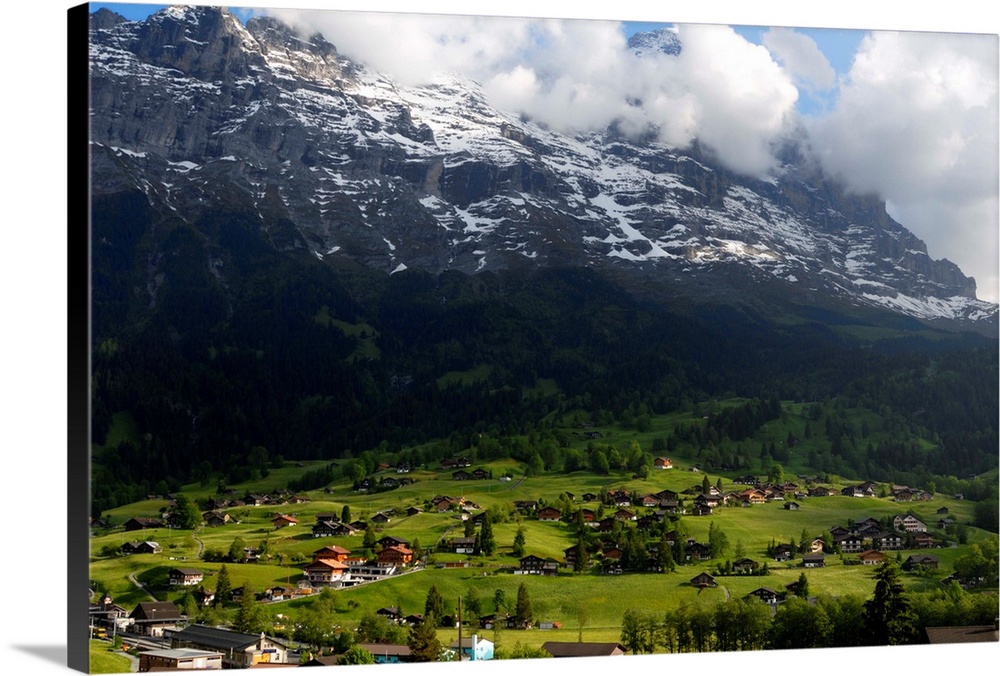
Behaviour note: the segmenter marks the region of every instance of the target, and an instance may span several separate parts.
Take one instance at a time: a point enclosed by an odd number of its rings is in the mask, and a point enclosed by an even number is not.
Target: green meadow
[[[108,641],[91,639],[89,643],[89,668],[91,673],[128,673],[131,668],[131,659],[113,651],[113,644]]]
[[[483,613],[494,612],[493,597],[500,589],[512,604],[522,583],[529,592],[536,622],[558,622],[559,628],[526,632],[482,630],[484,637],[536,647],[547,640],[617,641],[623,612],[632,609],[657,615],[690,603],[713,603],[743,597],[761,586],[781,591],[805,572],[813,595],[869,597],[874,589],[873,567],[849,564],[856,557],[827,555],[824,568],[804,569],[799,558],[780,563],[767,559],[768,545],[818,538],[832,527],[871,517],[879,519],[912,512],[938,536],[938,510],[946,506],[949,516],[962,524],[972,524],[974,504],[939,492],[928,502],[897,503],[886,497],[859,498],[840,496],[797,498],[797,511],[778,501],[748,507],[724,506],[708,516],[681,516],[679,526],[684,536],[707,544],[710,525],[724,533],[729,547],[714,560],[683,563],[673,572],[605,575],[562,568],[556,577],[513,574],[519,563],[513,552],[514,536],[523,529],[526,553],[563,562],[566,550],[577,542],[573,523],[544,521],[514,511],[515,500],[534,500],[543,505],[571,504],[611,516],[617,508],[583,500],[583,494],[622,489],[640,497],[667,489],[676,491],[688,508],[705,479],[729,493],[746,489],[732,480],[749,471],[702,472],[700,453],[685,448],[672,456],[674,469],[648,471],[644,477],[627,471],[526,472],[524,463],[508,458],[475,462],[468,470],[483,468],[492,479],[455,481],[451,472],[430,464],[399,476],[393,467],[376,472],[371,479],[408,477],[411,484],[380,492],[355,492],[348,478],[337,479],[323,487],[298,493],[307,502],[227,508],[232,521],[222,526],[124,532],[120,524],[135,516],[158,516],[171,506],[167,497],[157,497],[108,510],[114,526],[91,537],[91,578],[126,608],[152,597],[184,604],[190,589],[170,587],[167,574],[174,567],[197,568],[205,573],[203,588],[214,590],[222,556],[234,545],[266,549],[266,555],[257,563],[225,563],[233,587],[249,584],[257,592],[276,585],[295,586],[316,550],[335,543],[358,555],[364,551],[364,532],[342,537],[312,538],[311,529],[318,514],[350,511],[351,520],[368,520],[377,513],[393,513],[388,523],[376,527],[376,536],[394,535],[421,547],[425,568],[405,575],[335,592],[336,623],[347,630],[383,606],[398,606],[405,614],[422,613],[429,588],[436,587],[450,612],[457,612],[458,597],[479,596]],[[460,497],[500,518],[493,523],[497,551],[489,557],[451,553],[449,540],[464,535],[465,525],[458,511],[436,512],[430,501],[437,496]],[[786,405],[786,414],[764,427],[751,443],[755,446],[800,439],[796,451],[785,464],[785,480],[800,481],[795,473],[809,474],[803,458],[816,442],[806,438],[806,406]],[[599,426],[601,444],[624,449],[635,443],[646,450],[679,425],[697,423],[705,412],[723,405],[711,402],[688,413],[655,417],[642,433],[615,425]],[[288,461],[259,478],[229,487],[233,495],[272,492],[329,463]],[[929,575],[904,574],[906,588],[922,591],[935,590],[969,548],[967,544],[931,550],[941,567]],[[293,625],[297,615],[315,602],[315,597],[305,596],[265,606],[280,626]],[[741,555],[769,565],[767,576],[717,575],[719,566]],[[153,540],[161,546],[160,553],[126,556],[112,555],[123,543],[135,540]],[[217,496],[216,486],[192,483],[179,491],[196,502]],[[719,587],[699,590],[688,582],[702,571],[715,575]],[[839,488],[860,482],[866,477],[827,476],[823,485]],[[573,425],[564,430],[572,445],[583,453],[589,444]],[[280,513],[298,519],[297,525],[276,529],[271,520]],[[991,534],[968,525],[968,544],[980,541]],[[123,416],[115,424],[118,435],[128,436],[131,422]],[[441,629],[440,637],[449,642],[458,636],[455,630]],[[915,549],[887,555],[902,561]],[[467,562],[468,567],[443,568],[444,563]],[[632,507],[639,516],[652,510]]]

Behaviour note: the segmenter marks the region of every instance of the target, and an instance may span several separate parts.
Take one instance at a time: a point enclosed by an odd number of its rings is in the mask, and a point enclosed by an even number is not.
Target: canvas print
[[[511,669],[566,658],[623,657],[626,670],[634,656],[998,642],[998,35],[359,11],[91,3],[70,10],[71,72],[90,92],[75,98],[75,158],[88,226],[72,228],[86,260],[75,366],[71,458],[86,459],[70,488],[70,666],[93,673],[327,666],[506,661]]]

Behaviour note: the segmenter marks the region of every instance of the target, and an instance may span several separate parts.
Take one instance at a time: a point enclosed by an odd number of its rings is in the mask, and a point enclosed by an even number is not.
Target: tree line
[[[773,608],[755,595],[714,604],[698,602],[687,603],[660,616],[630,608],[623,613],[620,638],[623,648],[634,654],[661,652],[697,652],[875,646],[925,643],[924,627],[992,625],[997,615],[997,598],[995,594],[969,593],[956,582],[935,592],[909,592],[904,589],[896,563],[888,561],[873,574],[877,586],[869,599],[854,595],[808,597],[808,586],[800,584],[795,594]]]

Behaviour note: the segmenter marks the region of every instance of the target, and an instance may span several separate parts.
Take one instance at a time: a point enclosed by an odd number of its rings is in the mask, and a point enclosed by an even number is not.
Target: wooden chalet
[[[695,587],[702,588],[716,587],[717,585],[714,576],[713,576],[706,572],[701,572],[690,580],[690,585]]]
[[[549,506],[538,510],[537,514],[538,520],[552,522],[559,521],[562,515],[559,509]]]
[[[377,541],[377,545],[384,548],[395,546],[402,546],[408,548],[410,547],[410,541],[393,535],[385,535]]]
[[[131,531],[149,529],[162,528],[166,528],[166,523],[159,518],[143,517],[134,517],[125,522],[124,527],[125,531]]]
[[[650,494],[642,497],[640,501],[641,506],[648,508],[655,508],[659,506],[661,499],[654,495]]]
[[[783,543],[777,545],[775,548],[774,557],[775,561],[787,561],[791,559],[795,553],[793,548],[788,544]]]
[[[760,568],[760,564],[755,560],[748,558],[742,558],[732,563],[732,571],[739,573],[752,573],[756,571]]]
[[[880,550],[866,550],[858,554],[859,559],[863,565],[880,565],[885,561],[885,556]]]
[[[755,590],[747,594],[746,598],[755,597],[770,605],[775,605],[778,603],[780,596],[778,592],[768,587],[760,587]]]
[[[307,580],[314,586],[325,586],[330,585],[342,579],[349,569],[348,564],[335,559],[317,559],[306,566],[303,570]]]
[[[601,552],[605,559],[616,560],[621,560],[624,553],[622,549],[618,547],[614,546],[610,546],[602,549]]]
[[[272,519],[273,528],[278,529],[293,526],[299,523],[298,519],[285,514],[279,514]]]
[[[893,519],[893,524],[896,529],[911,533],[927,531],[927,525],[911,514],[897,516]]]
[[[123,544],[120,549],[122,555],[143,554],[158,554],[161,548],[158,542],[150,541],[131,541]]]
[[[476,540],[475,537],[459,537],[451,539],[451,548],[454,553],[463,554],[470,554],[474,552]]]
[[[904,538],[901,534],[894,532],[884,532],[876,535],[871,538],[873,548],[881,550],[892,551],[904,549]]]
[[[319,521],[312,526],[311,532],[313,538],[326,537],[348,536],[356,534],[356,529],[349,525],[333,520],[327,520],[325,521]]]
[[[628,509],[623,508],[618,510],[613,514],[614,518],[620,521],[635,521],[637,517],[636,513]]]
[[[413,559],[413,551],[407,547],[402,545],[396,545],[394,546],[386,547],[379,551],[376,558],[379,564],[407,565],[411,563]]]
[[[397,623],[402,620],[402,615],[396,606],[390,606],[378,609],[375,614],[378,616],[383,617],[394,623]]]
[[[558,571],[559,563],[553,559],[546,558],[544,559],[535,555],[528,555],[519,559],[519,566],[515,573],[520,574],[545,575],[556,575]]]
[[[163,636],[165,631],[175,629],[187,620],[173,602],[140,602],[129,616],[132,621],[132,631],[141,635],[159,637]]]
[[[231,521],[230,514],[216,511],[207,511],[201,515],[207,527],[217,527],[225,525]]]
[[[767,494],[763,491],[757,488],[751,488],[753,489],[748,489],[738,494],[742,501],[744,500],[751,505],[758,504],[763,504],[767,502]]]
[[[822,553],[807,553],[802,556],[802,566],[808,568],[823,567],[825,564],[825,555]]]
[[[532,513],[536,511],[538,507],[537,501],[533,500],[518,500],[513,503],[515,508],[519,513],[526,514]]]
[[[861,536],[853,534],[833,538],[834,545],[839,548],[842,553],[857,553],[864,550],[864,540]]]
[[[934,556],[926,554],[914,554],[907,557],[903,564],[903,568],[906,570],[912,570],[919,567],[930,569],[937,569],[939,564],[938,558]]]
[[[314,560],[323,559],[328,559],[343,562],[347,560],[350,556],[350,550],[337,545],[329,545],[313,552],[313,556]]]
[[[685,555],[686,559],[691,561],[700,560],[708,560],[710,557],[710,551],[708,546],[704,544],[696,542],[692,542],[685,546]]]
[[[168,573],[169,584],[173,586],[190,586],[200,584],[204,578],[204,574],[201,570],[190,568],[173,568]]]

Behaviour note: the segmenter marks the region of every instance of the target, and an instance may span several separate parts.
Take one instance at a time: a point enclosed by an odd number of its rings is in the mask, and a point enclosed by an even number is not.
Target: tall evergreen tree
[[[575,550],[575,558],[573,568],[575,572],[582,572],[587,569],[589,562],[589,555],[583,538],[581,537],[578,541]]]
[[[533,623],[533,616],[531,603],[528,591],[526,585],[522,582],[518,589],[515,610],[515,616],[516,620],[519,625],[528,626]]]
[[[520,558],[525,555],[525,530],[523,526],[519,526],[515,535],[513,542],[513,553],[515,557]]]
[[[432,616],[439,622],[445,613],[444,608],[444,600],[437,588],[432,585],[428,591],[425,603],[425,607],[424,611],[425,619]]]
[[[249,582],[245,582],[241,589],[241,600],[233,622],[234,631],[250,634],[258,634],[266,629],[266,616],[262,606],[258,603],[253,589]]]
[[[218,572],[216,578],[216,585],[215,594],[212,605],[217,608],[229,601],[232,595],[232,585],[226,565],[223,563]]]
[[[804,599],[808,599],[809,591],[809,585],[808,578],[803,571],[798,578],[795,594]]]
[[[899,576],[899,569],[892,560],[888,559],[878,568],[875,574],[876,584],[873,597],[864,603],[864,625],[870,645],[892,645],[906,643],[912,640],[913,630],[910,604]]]
[[[505,591],[501,588],[495,589],[494,598],[494,602],[495,612],[499,618],[503,613],[507,611],[507,601]]]
[[[373,523],[369,520],[366,526],[363,541],[363,545],[364,549],[374,551],[377,541]]]
[[[672,548],[665,531],[660,539],[656,559],[657,565],[661,571],[665,573],[674,572],[676,568],[676,564],[674,560]]]
[[[431,616],[425,616],[424,620],[411,628],[408,641],[411,652],[411,660],[415,662],[430,662],[438,660],[443,649],[437,635],[436,625],[438,618]]]
[[[483,555],[488,556],[492,556],[496,550],[496,541],[493,533],[492,520],[487,512],[484,518],[480,531],[480,541],[479,545]]]

